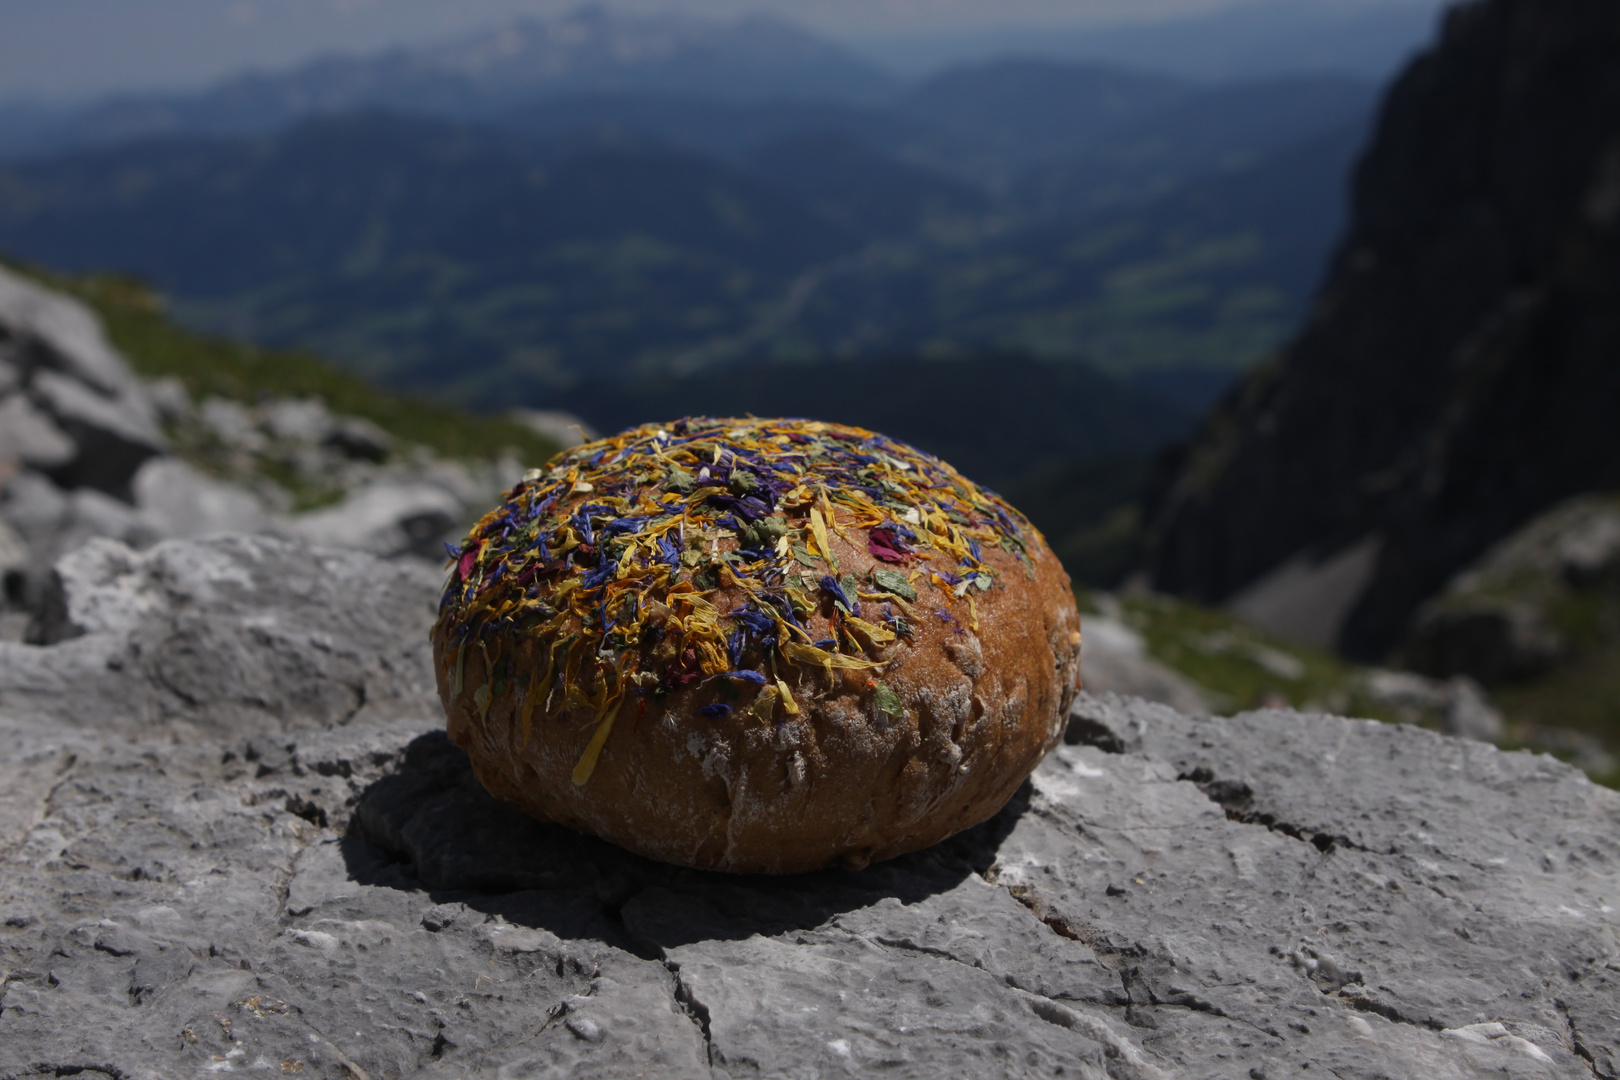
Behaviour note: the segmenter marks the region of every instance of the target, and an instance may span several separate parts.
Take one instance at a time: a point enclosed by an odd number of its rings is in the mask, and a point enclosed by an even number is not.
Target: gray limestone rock
[[[13,459],[47,471],[66,487],[91,487],[119,495],[125,494],[131,476],[143,461],[164,451],[164,440],[158,429],[154,407],[128,365],[107,340],[99,319],[82,303],[46,289],[0,268],[0,341],[5,347],[5,388],[15,390],[0,406],[0,459]]]
[[[253,533],[262,531],[269,525],[269,516],[263,506],[243,487],[211,479],[181,460],[166,457],[149,460],[136,472],[131,485],[136,508],[167,536],[176,538],[193,537],[230,532]]]
[[[50,469],[62,466],[73,460],[77,453],[77,446],[48,415],[42,412],[23,394],[13,394],[0,399],[0,463],[21,463],[24,467]]]
[[[359,417],[340,417],[335,419],[331,429],[322,440],[326,446],[349,458],[380,463],[387,458],[394,445],[394,438],[374,422]]]
[[[1610,582],[1620,564],[1620,500],[1610,493],[1568,499],[1517,530],[1452,580],[1444,591],[1420,609],[1402,647],[1402,658],[1413,668],[1437,675],[1465,674],[1490,685],[1535,678],[1560,664],[1580,661],[1581,647],[1612,634],[1610,615],[1571,615],[1615,592]]]
[[[31,471],[23,471],[0,481],[0,513],[24,538],[32,547],[42,548],[59,529],[61,520],[67,510],[67,495],[41,474]]]
[[[43,549],[46,566],[56,555],[68,553],[95,539],[106,539],[134,547],[146,547],[160,539],[162,535],[157,525],[129,504],[93,488],[67,491],[62,515],[52,536]]]
[[[30,560],[30,552],[26,542],[4,519],[0,517],[0,575],[22,569],[27,566]]]
[[[53,723],[125,734],[191,737],[341,724],[378,715],[425,718],[439,715],[426,637],[435,612],[440,581],[437,572],[415,563],[383,563],[360,554],[318,549],[267,537],[226,536],[200,541],[167,541],[141,553],[114,541],[95,539],[57,563],[55,587],[31,636],[50,648],[0,642],[0,713],[33,716]]]
[[[145,386],[146,396],[150,402],[158,420],[165,424],[177,424],[192,419],[194,408],[189,390],[183,380],[176,376],[166,376],[148,381]]]
[[[420,481],[380,482],[353,493],[337,505],[291,518],[284,527],[292,534],[315,544],[358,549],[386,557],[410,554],[437,559],[442,557],[441,541],[457,527],[467,507],[439,484]]]
[[[89,487],[120,495],[126,494],[132,477],[143,462],[164,452],[166,443],[156,424],[155,412],[133,383],[120,397],[105,396],[83,382],[55,371],[37,372],[31,385],[36,399],[74,443],[78,451],[71,460],[49,471],[65,487]]]
[[[210,396],[202,401],[197,413],[197,420],[210,435],[226,448],[260,454],[268,448],[269,440],[258,424],[251,410],[241,402],[218,396]]]
[[[1120,695],[1080,695],[1066,740],[997,817],[934,848],[863,869],[781,877],[726,876],[666,866],[520,814],[488,796],[438,726],[424,647],[436,573],[257,537],[165,543],[143,554],[100,542],[63,563],[57,644],[0,649],[0,1078],[81,1074],[150,1079],[252,1070],[335,1077],[998,1077],[1614,1078],[1620,1053],[1620,796],[1555,760],[1407,727],[1279,711],[1210,720]],[[352,717],[333,702],[357,684],[365,705]]]
[[[109,397],[118,398],[135,389],[135,379],[123,357],[110,345],[98,317],[79,301],[40,286],[0,266],[0,323],[18,343],[11,362],[26,369],[41,367],[57,370]]]
[[[56,559],[93,539],[109,539],[135,547],[145,547],[157,541],[161,535],[150,519],[129,505],[93,488],[64,492],[40,475],[26,472],[7,485],[4,499],[0,501],[0,516],[8,520],[27,547],[27,557],[12,567],[7,583],[8,600],[30,613],[38,611],[50,593],[52,566]]]
[[[708,874],[659,864],[514,812],[481,790],[464,757],[428,720],[385,709],[343,726],[267,726],[218,685],[195,698],[221,717],[206,738],[121,740],[84,723],[42,722],[0,705],[0,1078],[90,1072],[135,1078],[261,1069],[321,1076],[506,1077],[979,1076],[1002,1077],[1614,1077],[1619,1046],[1620,797],[1554,760],[1404,727],[1277,711],[1201,720],[1131,698],[1082,695],[1070,737],[999,816],[937,847],[864,869],[775,878]],[[301,607],[291,594],[323,591],[352,604],[361,556],[326,567],[267,541],[172,545],[164,565],[237,567],[199,574],[192,601],[228,634],[232,617]],[[175,600],[129,584],[77,599],[87,635],[40,651],[70,650],[99,635],[168,623]],[[266,563],[256,592],[229,577]]]
[[[260,410],[260,426],[273,437],[284,441],[320,444],[332,433],[334,420],[324,401],[318,398],[284,399],[271,403]]]
[[[1477,682],[1464,676],[1458,676],[1448,682],[1449,697],[1441,717],[1446,732],[1457,736],[1488,742],[1499,742],[1505,735],[1505,722]]]

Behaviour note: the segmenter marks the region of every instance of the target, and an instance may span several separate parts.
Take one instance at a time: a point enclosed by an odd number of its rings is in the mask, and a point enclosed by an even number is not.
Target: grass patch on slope
[[[1396,722],[1407,721],[1437,727],[1438,717],[1423,715],[1398,715],[1389,707],[1373,700],[1365,688],[1366,670],[1328,652],[1282,641],[1224,611],[1165,596],[1124,594],[1119,597],[1122,620],[1142,635],[1149,655],[1216,695],[1224,711],[1234,712],[1273,706]]]
[[[1110,602],[1081,589],[1076,591],[1082,613],[1115,616],[1142,636],[1148,655],[1205,689],[1215,711],[1226,715],[1269,706],[1441,728],[1439,711],[1377,700],[1368,690],[1368,677],[1373,671],[1327,652],[1280,640],[1227,612],[1167,596],[1120,594]],[[1579,753],[1529,737],[1537,728],[1567,729],[1595,737],[1620,758],[1620,643],[1619,639],[1584,648],[1573,660],[1532,681],[1493,689],[1489,696],[1506,721],[1508,731],[1501,748],[1548,753],[1579,765]],[[1594,782],[1620,789],[1620,767],[1607,772],[1587,770]]]

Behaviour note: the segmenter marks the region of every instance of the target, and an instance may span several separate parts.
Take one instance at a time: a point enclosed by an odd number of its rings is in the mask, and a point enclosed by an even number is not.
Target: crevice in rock
[[[1433,1032],[1444,1031],[1444,1025],[1434,1020],[1415,1020],[1405,1015],[1392,1005],[1359,995],[1346,995],[1342,993],[1336,995],[1339,1000],[1360,1011],[1378,1015],[1389,1021]]]
[[[1331,956],[1319,952],[1311,946],[1306,945],[1286,955],[1294,967],[1326,997],[1360,1011],[1378,1015],[1389,1021],[1430,1031],[1443,1031],[1445,1025],[1433,1019],[1416,1020],[1403,1014],[1394,1006],[1367,996],[1367,989],[1362,972],[1342,966]],[[1283,956],[1282,951],[1274,947],[1271,955]]]
[[[329,820],[326,810],[311,800],[295,795],[287,795],[285,802],[285,809],[290,813],[312,824],[324,829],[329,827]]]
[[[1118,971],[1118,958],[1144,955],[1137,946],[1124,949],[1114,945],[1094,928],[1076,923],[1055,909],[1033,889],[1024,885],[1002,883],[992,871],[982,875],[987,883],[1003,889],[1052,932],[1063,938],[1081,943],[1092,949],[1104,965]]]
[[[90,1073],[99,1073],[117,1080],[129,1080],[129,1075],[111,1064],[86,1064],[36,1063],[31,1066],[31,1071],[36,1075],[62,1077],[80,1076]]]
[[[339,718],[335,722],[332,726],[337,727],[346,726],[358,716],[366,707],[368,700],[368,693],[366,681],[362,680],[355,683],[348,684],[350,689],[354,692],[355,704]]]
[[[714,1051],[711,1033],[711,1016],[707,1007],[693,995],[690,988],[681,978],[679,963],[669,958],[663,948],[657,943],[634,933],[623,917],[623,909],[638,893],[634,893],[616,904],[602,903],[602,914],[620,934],[629,951],[644,960],[660,964],[673,980],[673,996],[677,1005],[699,1031],[703,1040],[705,1061],[713,1067]]]
[[[1123,1059],[1127,1067],[1126,1076],[1161,1075],[1156,1071],[1144,1074],[1138,1070],[1145,1065],[1137,1048],[1119,1037],[1098,1017],[1082,1010],[1091,1009],[1118,1009],[1120,1005],[1112,1003],[1055,998],[1016,984],[1003,975],[1006,989],[1016,997],[1027,1002],[1033,1014],[1040,1020],[1068,1030],[1078,1031],[1107,1048],[1110,1055]],[[966,961],[947,951],[920,945],[908,940],[869,937],[845,930],[850,936],[879,947],[939,958],[978,971],[996,974],[980,964]],[[1059,920],[1062,930],[1047,924],[1053,931],[1070,940],[1082,941],[1065,922]],[[1136,1027],[1156,1028],[1150,1018],[1143,1022],[1131,1018],[1131,1007],[1127,1005],[1124,1012],[1128,1023]],[[1029,903],[1020,899],[1028,908]]]
[[[909,940],[884,937],[867,937],[863,935],[856,935],[874,944],[887,948],[943,959],[969,967],[982,970],[981,966],[963,960],[948,951],[918,944]]]
[[[1178,776],[1178,780],[1191,782],[1213,802],[1221,806],[1228,820],[1243,824],[1259,826],[1280,834],[1311,844],[1324,854],[1342,848],[1372,853],[1370,849],[1351,840],[1346,836],[1308,828],[1281,821],[1274,815],[1254,807],[1254,793],[1248,784],[1241,781],[1216,778],[1210,769],[1200,766]]]
[[[1139,1001],[1133,990],[1133,982],[1137,977],[1130,961],[1145,956],[1146,952],[1140,946],[1120,947],[1113,944],[1096,928],[1080,924],[1055,909],[1033,889],[1027,886],[1002,884],[991,872],[983,876],[988,883],[1004,889],[1050,931],[1062,938],[1080,943],[1091,949],[1102,966],[1115,973],[1121,980],[1121,996],[1125,1004],[1125,1018],[1132,1026],[1152,1029],[1158,1026],[1151,1016],[1140,1012],[1139,1006],[1152,1005],[1152,1001]]]
[[[705,1062],[713,1068],[714,1062],[714,1050],[711,1032],[711,1015],[709,1009],[693,995],[689,986],[682,980],[678,963],[666,960],[662,964],[670,974],[674,982],[674,993],[675,1001],[699,1030],[704,1044]]]
[[[1166,1007],[1179,1007],[1239,1023],[1273,1039],[1282,1039],[1280,1033],[1249,1020],[1229,1014],[1214,1004],[1185,992],[1162,1000],[1152,991],[1141,971],[1139,961],[1148,957],[1148,952],[1138,944],[1121,948],[1108,941],[1100,930],[1074,921],[1056,910],[1031,887],[1019,885],[1002,885],[987,873],[984,880],[1004,889],[1046,927],[1059,936],[1085,945],[1092,950],[1102,965],[1115,973],[1120,979],[1125,1018],[1134,1027],[1154,1029],[1159,1025],[1151,1014],[1142,1010]]]
[[[1063,741],[1067,745],[1081,745],[1090,746],[1110,754],[1123,754],[1126,748],[1123,740],[1109,727],[1101,721],[1073,711],[1067,721]]]
[[[1600,1071],[1598,1064],[1590,1049],[1584,1045],[1566,1002],[1561,999],[1554,999],[1555,1007],[1564,1021],[1568,1031],[1572,1052],[1585,1063],[1595,1080],[1615,1080],[1615,1074],[1611,1071]]]

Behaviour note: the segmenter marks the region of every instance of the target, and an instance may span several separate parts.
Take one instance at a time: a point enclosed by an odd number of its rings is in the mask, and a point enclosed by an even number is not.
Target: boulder
[[[148,461],[137,471],[131,485],[136,507],[168,537],[182,538],[224,533],[258,533],[269,527],[269,517],[258,501],[244,488],[207,477],[181,460],[165,457]]]
[[[1613,638],[1614,616],[1601,610],[1612,607],[1620,560],[1620,501],[1609,493],[1569,499],[1535,518],[1497,544],[1451,580],[1444,591],[1420,608],[1402,646],[1401,657],[1409,667],[1438,676],[1463,674],[1489,685],[1530,680],[1579,657],[1581,649]]]
[[[1372,669],[1363,676],[1363,689],[1372,702],[1392,709],[1397,719],[1411,724],[1426,718],[1436,718],[1445,732],[1460,737],[1499,743],[1507,732],[1503,718],[1478,682],[1466,676],[1455,676],[1447,680],[1434,679],[1413,672]]]
[[[1567,654],[1567,643],[1535,605],[1493,597],[1461,599],[1446,598],[1419,611],[1401,657],[1415,669],[1437,675],[1465,673],[1491,686],[1531,678],[1550,669]]]
[[[126,495],[133,475],[143,462],[164,452],[165,442],[149,405],[133,393],[119,398],[105,397],[83,383],[52,370],[36,373],[32,383],[33,396],[72,440],[78,451],[71,460],[47,471],[65,487],[90,487],[118,495]]]
[[[1460,676],[1450,680],[1448,687],[1449,692],[1442,714],[1442,725],[1448,733],[1465,738],[1488,742],[1497,742],[1503,739],[1506,731],[1504,719],[1477,682],[1465,676]]]
[[[26,612],[36,611],[48,590],[52,564],[59,557],[93,538],[104,537],[142,548],[161,538],[149,519],[127,504],[95,489],[63,491],[42,474],[26,471],[9,478],[0,490],[0,518],[11,526],[26,553],[23,558],[14,558],[6,573],[7,603]]]
[[[324,445],[350,459],[377,462],[382,462],[387,458],[394,445],[393,437],[375,423],[359,417],[338,417],[322,441]]]
[[[76,457],[78,450],[76,445],[49,416],[37,409],[25,394],[13,394],[0,399],[0,463],[14,463],[33,469],[54,469],[66,465]]]
[[[0,483],[0,516],[13,526],[31,548],[43,551],[60,528],[62,520],[68,509],[67,495],[42,474],[26,470],[5,478]]]
[[[1557,548],[1558,560],[1567,579],[1575,586],[1591,584],[1620,567],[1620,507],[1610,504],[1594,508],[1594,512],[1575,523],[1560,537]]]
[[[178,424],[191,420],[195,412],[190,393],[183,380],[175,376],[166,376],[146,382],[146,395],[152,406],[159,421],[165,424]]]
[[[340,724],[373,716],[439,716],[426,633],[435,615],[441,575],[417,562],[383,563],[358,553],[316,549],[270,537],[237,535],[197,541],[166,541],[144,552],[107,539],[93,539],[60,561],[31,638],[52,648],[0,643],[0,711],[43,718],[54,723],[128,734],[271,733],[301,726]]]
[[[343,720],[322,708],[323,647],[375,672],[421,638],[432,590],[412,567],[258,539],[165,544],[142,556],[102,544],[63,570],[66,619],[84,635],[32,651],[34,670],[83,674],[90,643],[141,641],[143,649],[98,649],[104,681],[53,714],[0,695],[0,1075],[165,1076],[259,1068],[313,1076],[736,1077],[740,1076],[1253,1077],[1613,1078],[1620,1063],[1620,916],[1620,796],[1555,760],[1409,727],[1273,710],[1213,720],[1114,695],[1081,695],[1067,741],[996,818],[937,847],[863,869],[777,878],[729,876],[668,867],[520,815],[485,794],[430,715],[427,684]],[[149,699],[171,629],[189,617],[192,670],[232,673],[185,683],[184,718],[121,728],[129,699]],[[234,673],[249,658],[275,670],[276,682]],[[283,715],[244,705],[244,695],[289,703]],[[251,652],[232,645],[249,626],[266,630]],[[367,687],[414,684],[399,670]],[[0,658],[0,674],[19,670],[17,650]]]
[[[322,399],[316,398],[279,399],[261,408],[259,422],[264,431],[280,441],[320,444],[333,432],[334,418]]]
[[[442,543],[458,525],[466,512],[465,505],[442,487],[430,482],[404,480],[381,482],[353,493],[336,505],[289,519],[285,527],[291,534],[315,544],[358,549],[386,557],[413,555],[438,559],[443,557]]]
[[[269,440],[258,424],[251,410],[241,402],[218,396],[210,396],[201,402],[196,417],[199,424],[226,449],[253,454],[264,453],[269,447]]]
[[[136,381],[126,361],[109,342],[99,318],[86,305],[61,293],[46,289],[0,266],[0,327],[12,342],[12,362],[27,371],[40,367],[56,370],[110,398],[121,398],[136,390]]]
[[[92,488],[67,491],[64,502],[64,511],[50,540],[43,548],[37,564],[42,571],[48,568],[58,556],[65,555],[94,539],[105,539],[138,548],[148,547],[163,537],[160,527],[129,504]]]
[[[163,452],[165,444],[150,400],[128,365],[107,340],[98,318],[82,303],[38,286],[0,267],[0,346],[4,347],[7,382],[18,390],[0,404],[0,460],[11,458],[47,471],[66,487],[92,487],[118,496],[127,494],[129,480],[143,461]]]

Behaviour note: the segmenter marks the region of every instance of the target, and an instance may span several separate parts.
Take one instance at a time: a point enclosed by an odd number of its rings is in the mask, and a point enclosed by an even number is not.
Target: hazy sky
[[[580,0],[0,0],[0,99],[83,97],[111,90],[192,86],[251,67],[277,67],[329,51],[370,51],[390,45],[422,41],[474,30],[514,15],[544,15],[579,6]],[[732,17],[759,10],[781,15],[846,42],[987,28],[1055,26],[1147,21],[1242,5],[1257,0],[613,0],[617,9],[675,9],[703,16]],[[1389,3],[1393,0],[1286,0],[1299,5]]]

